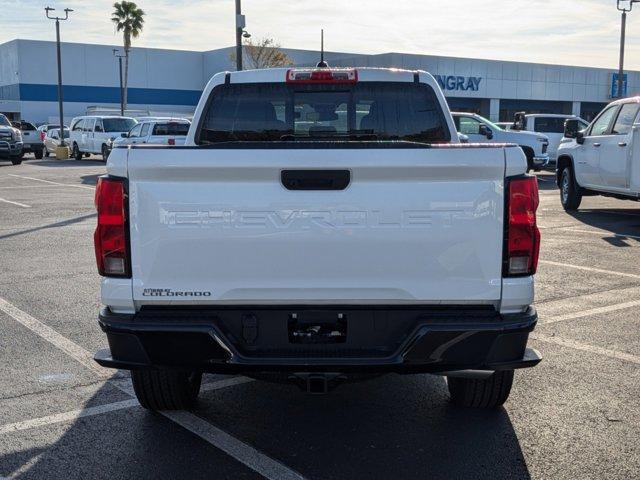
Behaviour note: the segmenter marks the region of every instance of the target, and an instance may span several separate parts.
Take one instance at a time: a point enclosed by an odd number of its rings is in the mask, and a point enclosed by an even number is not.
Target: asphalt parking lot
[[[100,302],[92,239],[94,225],[93,186],[106,167],[99,161],[26,160],[21,166],[0,162],[0,478],[140,478],[396,479],[437,478],[623,478],[640,478],[640,281],[640,207],[637,203],[587,196],[579,213],[571,217],[562,210],[551,174],[539,174],[541,197],[539,220],[543,239],[536,302],[541,320],[531,342],[545,357],[539,367],[517,372],[514,388],[506,407],[493,411],[458,410],[447,402],[446,382],[440,377],[392,375],[341,387],[326,396],[307,396],[294,386],[269,384],[236,377],[209,376],[198,409],[191,413],[151,414],[136,405],[127,374],[102,369],[91,361],[94,351],[107,345],[95,321]]]

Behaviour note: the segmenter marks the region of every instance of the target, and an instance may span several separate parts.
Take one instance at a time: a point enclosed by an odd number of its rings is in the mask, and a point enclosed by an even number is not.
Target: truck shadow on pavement
[[[439,377],[389,375],[371,381],[343,386],[326,396],[310,396],[289,385],[270,384],[258,381],[207,392],[202,397],[195,414],[308,478],[354,479],[481,478],[530,478],[519,442],[507,412],[504,408],[487,411],[459,409],[448,404],[445,380]],[[199,438],[163,417],[135,407],[80,419],[73,423],[8,434],[38,438],[37,446],[0,457],[0,475],[13,475],[17,478],[138,478],[261,478],[257,474]]]
[[[603,240],[616,247],[629,247],[640,242],[640,209],[581,209],[576,212],[568,212],[572,217],[583,224],[603,231],[602,236]],[[607,232],[611,232],[610,236]]]

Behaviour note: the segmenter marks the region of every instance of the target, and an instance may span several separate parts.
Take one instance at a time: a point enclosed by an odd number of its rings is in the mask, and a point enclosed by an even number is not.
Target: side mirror
[[[493,139],[493,131],[486,125],[482,124],[479,128],[479,134],[484,136],[489,140]]]
[[[577,143],[581,144],[584,143],[584,132],[580,130],[580,124],[578,120],[573,119],[569,119],[565,121],[564,128],[564,137],[572,139],[576,139]]]
[[[458,135],[460,143],[469,143],[469,138],[467,135],[460,133],[458,133]]]
[[[128,138],[129,136],[130,135],[126,132],[122,132],[124,133],[121,133],[121,137],[124,138]]]

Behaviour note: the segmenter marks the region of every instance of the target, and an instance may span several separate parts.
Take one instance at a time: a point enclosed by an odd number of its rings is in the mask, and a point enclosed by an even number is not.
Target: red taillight
[[[168,145],[175,145],[176,143],[175,144],[175,139],[173,138],[169,138],[168,141]]]
[[[504,276],[524,276],[536,274],[540,244],[540,233],[536,223],[536,212],[539,202],[537,178],[529,176],[511,179],[508,183],[507,216],[507,237],[506,242]]]
[[[357,70],[353,69],[333,69],[321,68],[319,69],[291,69],[287,71],[286,78],[286,83],[299,83],[303,84],[316,83],[356,83],[358,80]]]
[[[126,277],[130,276],[127,235],[126,234],[126,203],[124,184],[124,180],[105,177],[98,179],[95,195],[95,201],[98,221],[94,236],[95,253],[99,274],[105,276],[111,276]]]
[[[46,133],[43,131],[40,132],[40,137],[41,141],[44,141],[45,137],[46,137]]]

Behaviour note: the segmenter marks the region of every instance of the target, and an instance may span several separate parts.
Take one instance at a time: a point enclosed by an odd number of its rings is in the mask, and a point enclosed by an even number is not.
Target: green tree
[[[123,86],[123,100],[124,108],[127,109],[127,92],[128,78],[129,56],[132,44],[132,38],[138,38],[143,28],[145,12],[138,7],[136,3],[123,0],[124,1],[113,3],[114,10],[112,14],[111,21],[115,24],[116,32],[123,32],[123,37],[125,56],[125,62]]]

